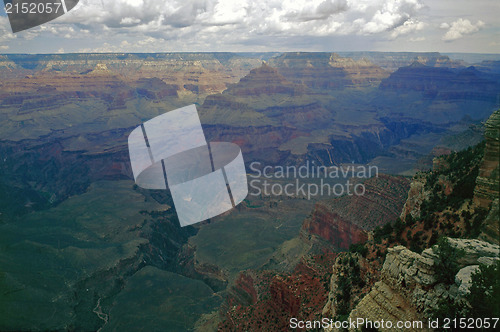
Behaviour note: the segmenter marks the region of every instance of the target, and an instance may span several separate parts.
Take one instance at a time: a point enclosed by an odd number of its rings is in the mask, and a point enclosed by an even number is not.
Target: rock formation
[[[408,198],[405,203],[402,210],[400,217],[401,220],[405,221],[406,216],[410,214],[412,218],[416,218],[420,217],[420,207],[424,200],[427,199],[428,195],[425,191],[425,177],[420,175],[416,175],[413,179],[410,185],[410,189],[408,193]]]
[[[483,73],[472,67],[465,68],[458,71],[443,67],[429,67],[415,60],[410,66],[402,67],[381,82],[380,89],[387,90],[418,91],[423,93],[429,99],[438,98],[443,100],[460,99],[483,101],[487,101],[495,103],[498,97],[499,84],[495,75]]]
[[[367,241],[367,231],[371,230],[386,223],[393,222],[398,218],[409,187],[409,181],[404,178],[380,174],[380,176],[367,179],[364,183],[366,190],[364,195],[356,196],[347,196],[318,202],[315,206],[312,216],[304,221],[302,228],[303,234],[314,235],[330,243],[337,248],[348,249],[351,244]]]
[[[483,160],[480,167],[479,174],[476,180],[476,186],[474,192],[474,203],[481,207],[486,208],[492,205],[489,215],[486,220],[483,231],[479,238],[495,243],[500,243],[499,225],[498,212],[500,189],[500,170],[499,166],[500,146],[500,110],[496,110],[486,122],[484,135],[486,142],[485,150]]]
[[[294,83],[302,84],[310,88],[323,90],[336,89],[341,89],[350,86],[365,86],[379,83],[381,79],[388,76],[387,72],[365,59],[359,60],[355,60],[348,58],[343,58],[334,53],[298,53],[286,53],[269,61],[270,65],[277,68],[278,72]]]
[[[343,56],[352,58],[357,60],[362,59],[367,59],[373,63],[390,72],[395,72],[398,68],[407,66],[416,61],[427,66],[436,67],[459,68],[465,67],[464,61],[460,60],[451,60],[448,56],[435,52],[396,52],[398,53],[390,52],[340,52],[339,54]]]
[[[448,239],[451,246],[465,251],[464,259],[458,261],[460,269],[455,278],[456,282],[453,286],[437,283],[434,266],[436,257],[435,247],[424,250],[421,255],[413,252],[400,245],[389,249],[381,273],[381,278],[352,311],[349,316],[350,319],[364,318],[374,321],[392,321],[395,327],[396,321],[412,321],[419,320],[424,323],[424,329],[430,312],[434,310],[440,300],[450,298],[455,299],[464,295],[467,291],[471,273],[476,269],[479,263],[492,263],[499,256],[500,246],[487,243],[479,240],[457,239]],[[395,329],[380,329],[390,331]],[[414,332],[422,329],[413,329]]]
[[[499,191],[500,171],[499,167],[500,145],[500,110],[496,110],[486,122],[484,137],[485,135],[486,144],[484,156],[476,182],[474,197],[475,203],[482,207],[487,208],[493,200],[499,197]]]

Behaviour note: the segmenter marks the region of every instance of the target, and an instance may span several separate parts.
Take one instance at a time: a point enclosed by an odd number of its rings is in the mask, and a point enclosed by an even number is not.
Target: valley
[[[476,145],[487,135],[487,157],[481,167],[474,199],[485,209],[497,198],[494,148],[495,122],[489,117],[500,105],[500,82],[499,59],[481,58],[472,64],[438,53],[295,53],[212,53],[0,55],[0,303],[0,330],[118,330],[123,328],[155,330],[167,326],[173,331],[243,330],[281,328],[291,314],[304,319],[320,316],[327,302],[332,318],[339,312],[338,303],[330,299],[332,272],[360,269],[363,281],[353,286],[353,296],[341,307],[363,311],[361,300],[379,279],[384,257],[401,252],[387,249],[411,239],[424,250],[433,233],[422,224],[409,225],[399,242],[390,241],[397,233],[375,240],[385,225],[392,225],[416,209],[411,205],[420,174],[440,165],[438,157]],[[366,187],[366,195],[337,197],[251,196],[227,213],[195,225],[180,228],[169,191],[141,189],[134,184],[127,146],[127,135],[140,124],[162,113],[194,103],[198,110],[207,141],[233,142],[241,148],[247,172],[252,161],[264,166],[339,166],[355,165],[378,166],[380,176],[360,180]],[[492,217],[480,238],[493,240],[498,233]],[[356,255],[357,268],[341,263],[346,255]],[[368,249],[365,258],[351,251],[363,242]],[[462,217],[453,232],[463,232],[467,225]],[[437,212],[436,223],[446,225],[444,216]],[[284,184],[288,179],[272,180]]]

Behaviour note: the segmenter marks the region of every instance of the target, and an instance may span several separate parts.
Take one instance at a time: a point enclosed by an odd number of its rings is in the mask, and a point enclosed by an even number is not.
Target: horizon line
[[[150,52],[74,52],[52,53],[22,53],[16,52],[0,53],[0,55],[62,55],[85,54],[156,54],[212,54],[216,53],[243,54],[255,54],[278,53],[349,53],[428,53],[451,54],[469,54],[492,55],[500,55],[500,53],[469,52],[454,52],[432,51],[374,51],[367,50],[363,51],[172,51]]]

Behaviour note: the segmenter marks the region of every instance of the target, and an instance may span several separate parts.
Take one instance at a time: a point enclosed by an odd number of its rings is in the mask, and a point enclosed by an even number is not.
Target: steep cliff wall
[[[479,174],[476,181],[476,186],[474,192],[474,202],[482,207],[487,208],[491,202],[499,196],[499,190],[500,172],[499,167],[500,145],[500,110],[496,110],[485,123],[485,137],[486,143],[484,156],[480,167]]]
[[[496,110],[490,117],[486,123],[485,135],[486,145],[483,160],[479,170],[479,174],[476,180],[476,186],[474,192],[474,202],[481,207],[487,208],[491,205],[491,209],[484,223],[483,230],[479,238],[494,243],[500,243],[500,231],[499,210],[500,170],[499,166],[500,146],[500,110]]]
[[[394,222],[398,217],[406,198],[409,186],[409,182],[406,178],[390,176],[381,173],[379,176],[368,179],[364,182],[365,190],[364,195],[356,196],[348,196],[322,201],[317,203],[311,217],[305,220],[302,227],[302,233],[316,236],[330,243],[337,248],[346,249],[353,243],[365,242],[368,238],[366,232],[386,223]]]
[[[359,303],[349,315],[350,319],[364,318],[374,321],[392,321],[395,327],[397,321],[411,321],[420,320],[426,322],[431,312],[436,309],[440,300],[445,299],[456,299],[461,297],[466,293],[469,286],[471,271],[477,269],[479,263],[490,263],[497,258],[500,251],[500,247],[480,240],[458,239],[448,239],[451,246],[465,251],[464,258],[458,261],[460,270],[455,277],[455,284],[449,285],[438,283],[434,266],[437,258],[436,246],[425,250],[421,255],[413,252],[400,245],[389,249],[381,273],[381,277],[371,290]],[[415,331],[422,329],[409,329]],[[393,329],[381,329],[389,331]]]

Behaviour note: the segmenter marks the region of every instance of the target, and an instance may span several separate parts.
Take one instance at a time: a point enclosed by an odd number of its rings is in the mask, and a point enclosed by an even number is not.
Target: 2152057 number
[[[444,318],[443,323],[443,328],[448,329],[450,328],[455,329],[487,329],[491,328],[495,329],[500,318],[454,318],[452,319],[448,318]]]
[[[5,3],[6,14],[17,14],[21,13],[26,14],[47,14],[58,13],[61,8],[61,3],[38,3],[30,2],[32,3],[24,2],[22,4],[16,3],[15,4],[9,3]]]

